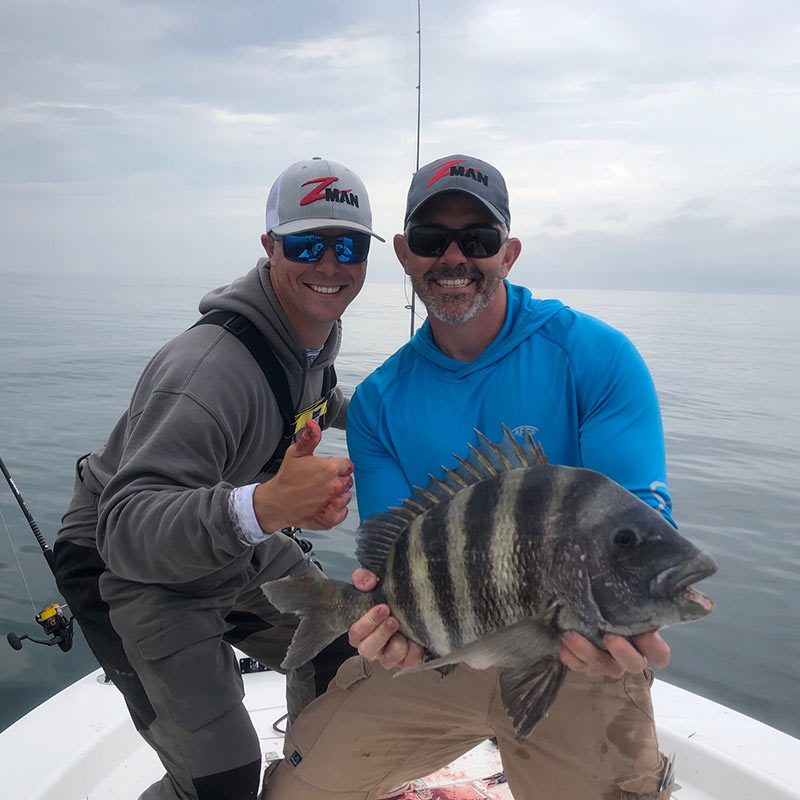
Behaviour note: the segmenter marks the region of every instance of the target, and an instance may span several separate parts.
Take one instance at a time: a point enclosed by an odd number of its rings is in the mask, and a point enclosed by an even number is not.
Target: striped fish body
[[[424,646],[429,658],[401,674],[462,663],[478,669],[499,667],[501,696],[519,737],[527,736],[555,700],[566,670],[557,657],[562,631],[577,630],[601,648],[605,632],[629,636],[708,615],[714,603],[689,586],[716,571],[714,562],[678,533],[658,512],[605,476],[591,470],[550,465],[531,436],[521,445],[504,425],[505,439],[494,445],[479,433],[482,444],[453,470],[444,469],[444,480],[433,477],[399,507],[369,517],[358,529],[356,558],[379,577],[379,588],[367,594],[342,581],[286,578],[261,587],[278,610],[298,613],[300,622],[282,666],[289,669],[307,662],[377,603],[388,603],[404,634]]]
[[[411,521],[388,554],[384,570],[379,573],[384,596],[404,631],[432,653],[441,656],[458,649],[492,631],[500,629],[543,611],[548,599],[546,582],[541,579],[539,564],[548,563],[547,540],[542,531],[523,523],[543,495],[535,490],[545,483],[552,468],[539,466],[517,469],[491,476],[465,488],[438,503]],[[360,546],[361,555],[369,560],[369,541]]]

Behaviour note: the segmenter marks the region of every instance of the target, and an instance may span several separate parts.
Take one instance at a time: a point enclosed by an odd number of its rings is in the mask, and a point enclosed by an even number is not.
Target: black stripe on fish
[[[455,600],[454,587],[449,568],[449,547],[451,539],[449,527],[451,503],[442,503],[429,510],[423,519],[421,533],[423,550],[425,555],[428,575],[439,615],[442,621],[448,640],[446,648],[436,648],[443,653],[449,652],[458,640],[459,628],[459,615]]]
[[[496,534],[490,527],[493,511],[497,505],[501,490],[502,474],[475,484],[472,488],[464,515],[464,525],[466,536],[465,550],[471,555],[467,565],[467,579],[469,583],[475,617],[481,624],[499,627],[503,624],[502,614],[487,588],[493,585],[495,568],[489,556],[491,537]]]
[[[528,469],[524,475],[514,508],[515,534],[514,550],[517,563],[517,572],[519,584],[519,601],[521,606],[533,609],[539,609],[543,600],[540,590],[542,575],[541,568],[547,568],[543,562],[546,544],[546,532],[549,526],[552,506],[551,501],[553,487],[551,479],[552,471],[535,469]]]
[[[392,582],[391,591],[394,597],[394,608],[396,612],[395,617],[402,616],[406,626],[417,641],[425,642],[429,640],[428,628],[422,618],[411,573],[410,548],[410,531],[406,530],[405,534],[396,541],[391,558],[391,578]]]

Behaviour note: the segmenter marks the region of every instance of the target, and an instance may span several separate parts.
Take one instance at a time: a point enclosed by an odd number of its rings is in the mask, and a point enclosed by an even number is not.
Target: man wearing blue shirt
[[[496,168],[471,156],[455,155],[433,161],[415,174],[408,195],[404,233],[394,236],[394,250],[428,312],[428,319],[413,338],[359,386],[350,405],[347,430],[361,519],[400,503],[432,473],[440,477],[477,439],[474,428],[499,441],[503,422],[517,434],[532,431],[552,463],[594,469],[611,477],[671,520],[661,419],[656,393],[646,365],[630,341],[618,331],[555,300],[536,300],[527,289],[507,282],[507,275],[522,250],[520,240],[509,236],[510,216],[505,182]],[[607,635],[602,651],[575,632],[564,633],[559,657],[572,670],[549,714],[526,740],[516,740],[497,691],[498,669],[475,670],[461,663],[445,676],[432,670],[391,680],[396,669],[415,665],[422,657],[421,647],[397,633],[398,623],[383,604],[352,625],[349,638],[361,655],[345,662],[327,692],[305,711],[286,739],[286,760],[270,768],[263,798],[366,800],[402,796],[404,782],[433,772],[487,737],[497,738],[509,784],[517,799],[579,800],[625,797],[668,798],[672,787],[657,792],[666,761],[658,749],[649,692],[652,673],[646,665],[666,666],[670,649],[656,633],[627,639]],[[376,577],[362,568],[353,574],[354,585],[365,591],[375,587]]]

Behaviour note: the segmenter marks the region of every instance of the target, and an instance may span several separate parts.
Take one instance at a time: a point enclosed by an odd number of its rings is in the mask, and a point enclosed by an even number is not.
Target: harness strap
[[[277,470],[288,448],[294,441],[295,411],[287,376],[272,348],[250,320],[237,312],[214,310],[203,316],[193,327],[204,324],[214,324],[226,329],[244,344],[262,371],[275,397],[284,425],[282,437],[277,447],[265,464],[261,471],[270,472]],[[335,368],[331,365],[325,368],[323,379],[322,397],[326,397],[336,384]],[[320,425],[324,427],[324,419],[320,419]]]

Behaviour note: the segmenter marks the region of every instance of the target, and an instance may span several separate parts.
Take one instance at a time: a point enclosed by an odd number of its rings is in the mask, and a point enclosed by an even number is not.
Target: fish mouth
[[[701,552],[685,563],[661,571],[650,581],[650,589],[653,596],[669,600],[679,607],[684,618],[694,618],[707,615],[713,611],[715,604],[710,598],[693,588],[694,584],[717,573],[717,565],[709,555]]]

